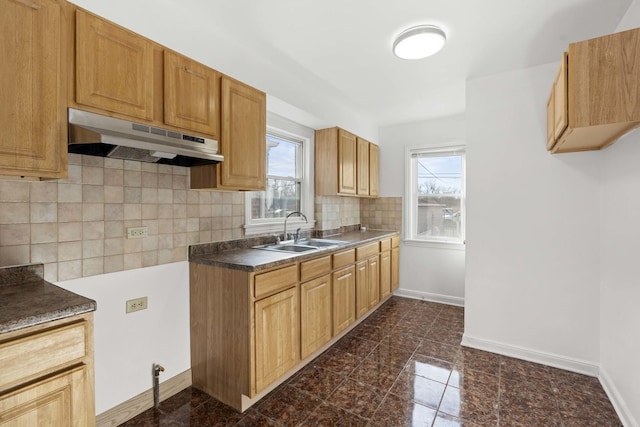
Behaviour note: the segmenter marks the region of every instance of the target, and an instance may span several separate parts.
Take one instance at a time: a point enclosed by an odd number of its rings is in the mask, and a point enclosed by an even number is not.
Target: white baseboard
[[[639,427],[640,423],[634,418],[628,406],[622,397],[611,378],[605,370],[601,368],[600,370],[599,377],[600,382],[614,407],[623,425],[627,427]]]
[[[143,412],[153,407],[153,390],[149,389],[134,397],[96,416],[96,427],[117,426],[129,420]],[[192,378],[191,369],[166,380],[160,383],[160,402],[174,395],[192,385]]]
[[[464,298],[444,295],[419,291],[403,289],[401,288],[395,291],[394,295],[411,298],[435,302],[450,305],[459,306],[464,307]]]
[[[473,337],[465,333],[462,339],[462,345],[515,358],[542,364],[566,370],[591,376],[597,377],[599,373],[599,364],[546,352],[534,350],[527,348],[479,338]]]

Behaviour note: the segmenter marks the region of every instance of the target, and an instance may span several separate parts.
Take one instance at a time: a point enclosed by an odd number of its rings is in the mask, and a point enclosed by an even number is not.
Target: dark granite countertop
[[[338,240],[346,242],[336,247],[330,247],[304,253],[292,253],[272,251],[251,248],[255,246],[274,242],[274,238],[254,238],[223,242],[218,242],[191,246],[189,250],[189,261],[194,263],[210,265],[252,272],[259,271],[331,253],[399,234],[397,231],[376,230],[354,231],[323,237],[332,240]]]
[[[0,268],[0,333],[8,332],[71,316],[96,310],[96,302],[88,298],[81,296],[52,284],[43,279],[44,275],[42,263],[32,265]]]

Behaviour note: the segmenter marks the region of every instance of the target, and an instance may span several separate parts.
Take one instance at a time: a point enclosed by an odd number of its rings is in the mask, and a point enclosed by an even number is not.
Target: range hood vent
[[[68,152],[73,153],[153,163],[183,166],[194,166],[218,163],[223,161],[224,157],[218,153],[218,141],[151,126],[69,108],[69,139]]]

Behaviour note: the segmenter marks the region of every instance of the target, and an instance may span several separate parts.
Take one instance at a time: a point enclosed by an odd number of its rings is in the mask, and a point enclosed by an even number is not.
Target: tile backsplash
[[[0,266],[36,263],[44,263],[45,278],[51,282],[186,260],[188,245],[243,238],[244,208],[244,194],[239,192],[220,192],[188,190],[188,168],[69,154],[69,174],[66,180],[36,182],[0,180]],[[126,228],[147,226],[149,236],[139,239],[126,239]]]
[[[360,220],[363,226],[373,229],[378,229],[402,231],[402,197],[380,197],[375,199],[361,199],[360,208]]]
[[[0,266],[43,263],[45,279],[54,282],[107,273],[187,260],[189,245],[244,238],[244,193],[188,190],[188,168],[97,157],[69,154],[69,174],[66,180],[35,182],[16,180],[0,180]],[[367,199],[332,196],[316,196],[315,201],[316,230],[334,230],[362,224],[372,229],[401,230],[402,199],[398,197]],[[127,227],[147,226],[147,238],[127,239]]]

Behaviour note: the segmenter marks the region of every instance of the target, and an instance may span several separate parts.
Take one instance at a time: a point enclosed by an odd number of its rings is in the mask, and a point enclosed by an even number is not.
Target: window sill
[[[407,239],[403,240],[403,244],[409,246],[425,248],[442,249],[450,250],[465,251],[465,243],[444,242],[434,241],[429,241],[413,239]]]

